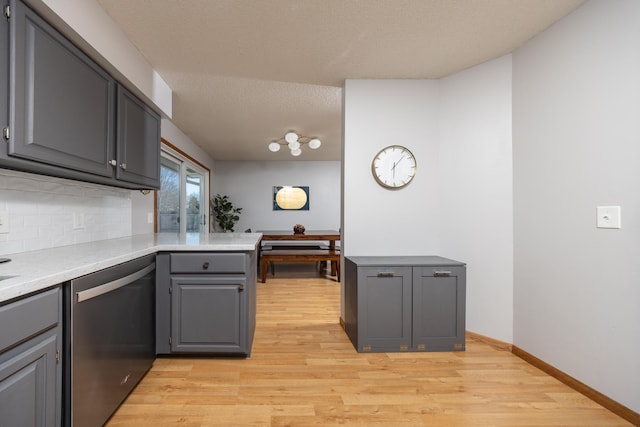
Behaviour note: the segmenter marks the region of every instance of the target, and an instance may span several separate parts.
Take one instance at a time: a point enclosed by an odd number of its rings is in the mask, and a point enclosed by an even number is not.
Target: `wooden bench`
[[[330,261],[335,268],[337,277],[340,275],[340,251],[333,249],[281,249],[274,249],[268,250],[261,250],[260,257],[262,283],[265,283],[269,264],[271,262],[305,262]]]

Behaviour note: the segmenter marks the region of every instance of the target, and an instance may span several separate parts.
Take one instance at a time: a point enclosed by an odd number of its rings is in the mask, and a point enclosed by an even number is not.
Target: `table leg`
[[[339,274],[337,266],[337,264],[335,261],[331,261],[331,276],[336,276]],[[329,243],[329,249],[331,250],[335,250],[336,241],[334,240],[330,240]]]
[[[261,260],[261,275],[262,283],[266,283],[266,279],[268,266],[268,261],[263,257]]]

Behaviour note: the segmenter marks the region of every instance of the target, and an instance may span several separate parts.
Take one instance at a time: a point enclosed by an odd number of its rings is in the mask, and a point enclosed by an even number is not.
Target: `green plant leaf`
[[[243,208],[235,208],[227,195],[216,194],[214,198],[211,201],[212,209],[216,221],[223,231],[229,231],[233,232],[235,224],[240,218],[238,217]]]

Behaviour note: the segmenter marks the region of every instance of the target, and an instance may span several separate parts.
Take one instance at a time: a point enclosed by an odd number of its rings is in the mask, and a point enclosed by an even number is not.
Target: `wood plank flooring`
[[[356,352],[339,324],[340,308],[340,283],[324,278],[283,278],[277,276],[258,286],[257,326],[252,356],[248,358],[168,357],[157,359],[151,370],[106,425],[110,427],[123,426],[393,426],[469,427],[502,426],[631,426],[626,421],[508,352],[468,338],[466,352],[440,353],[394,353],[360,354]]]

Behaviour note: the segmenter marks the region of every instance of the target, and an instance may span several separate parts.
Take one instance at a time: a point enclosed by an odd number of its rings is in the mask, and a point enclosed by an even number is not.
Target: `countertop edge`
[[[262,235],[255,233],[237,233],[237,240],[232,236],[221,236],[219,242],[205,234],[186,237],[182,235],[157,235],[133,236],[79,244],[28,252],[6,255],[13,260],[7,263],[0,264],[0,276],[10,277],[0,281],[0,304],[56,286],[70,280],[114,266],[144,256],[161,252],[176,251],[186,251],[247,252],[255,251]],[[76,262],[72,261],[73,256],[84,257]],[[33,266],[40,264],[40,269]]]
[[[345,262],[351,262],[360,267],[373,267],[380,266],[397,267],[412,266],[421,267],[444,266],[453,267],[457,266],[465,268],[467,263],[436,255],[398,255],[396,256],[345,256]]]

